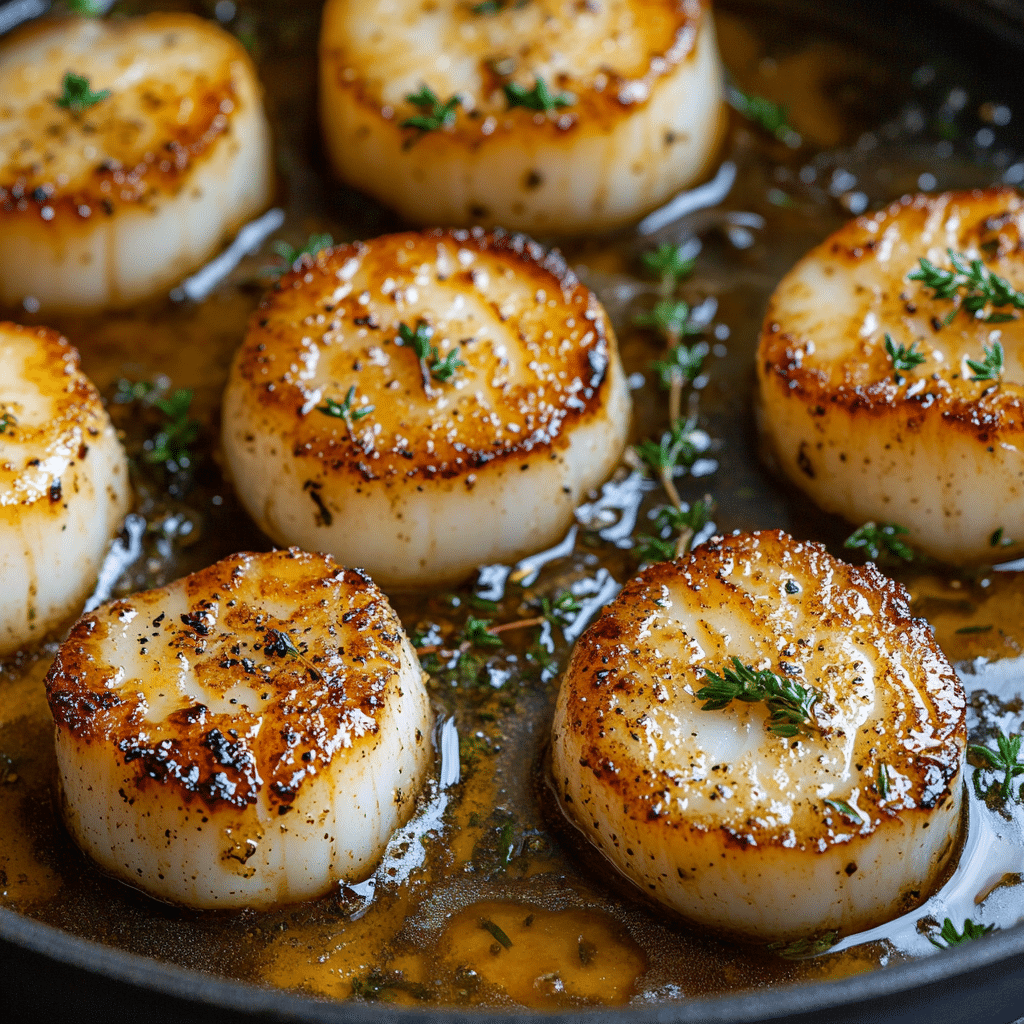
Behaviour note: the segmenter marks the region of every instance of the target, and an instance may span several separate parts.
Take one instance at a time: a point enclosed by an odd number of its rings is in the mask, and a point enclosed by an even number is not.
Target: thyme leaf
[[[921,282],[923,287],[932,291],[934,299],[954,301],[954,309],[940,322],[939,327],[948,325],[961,307],[973,317],[989,323],[997,323],[1015,319],[1011,314],[985,313],[986,308],[1010,307],[1024,310],[1024,294],[1014,289],[1007,280],[991,271],[980,259],[971,259],[949,247],[947,251],[952,270],[940,268],[924,257],[919,259],[919,266],[907,274],[907,279]]]
[[[191,458],[190,446],[197,438],[199,431],[199,423],[188,415],[193,397],[192,389],[177,389],[167,398],[158,398],[150,403],[167,417],[164,425],[147,444],[143,457],[144,461],[150,464],[173,463],[179,466],[187,463]]]
[[[707,345],[701,342],[691,346],[680,344],[673,345],[668,351],[664,359],[654,361],[649,365],[658,373],[659,385],[665,390],[669,390],[677,379],[689,384],[699,375],[708,351]]]
[[[975,743],[968,746],[968,752],[987,762],[990,768],[1005,773],[999,792],[1000,799],[1005,800],[1010,797],[1012,780],[1017,776],[1024,772],[1024,762],[1020,757],[1022,738],[1019,734],[1004,735],[1001,731],[996,737],[996,750]]]
[[[890,781],[888,771],[888,766],[884,763],[880,763],[878,767],[877,778],[877,789],[879,794],[882,799],[888,799],[890,792]]]
[[[68,13],[77,15],[83,17],[100,17],[105,13],[109,4],[103,0],[65,0],[64,6]]]
[[[477,618],[471,615],[467,619],[463,632],[463,636],[470,644],[483,648],[495,648],[500,647],[504,644],[500,637],[491,632],[491,620]]]
[[[710,495],[706,495],[686,507],[660,506],[655,513],[654,521],[658,532],[656,536],[638,535],[638,553],[642,561],[649,562],[670,560],[688,552],[696,535],[707,526],[715,512],[716,502]]]
[[[352,385],[348,390],[344,399],[340,403],[330,397],[326,397],[323,405],[316,407],[319,412],[329,416],[342,419],[345,423],[351,437],[353,431],[353,424],[363,418],[375,412],[375,405],[364,405],[354,409],[352,404],[356,394],[356,385]]]
[[[505,82],[503,88],[509,109],[516,107],[521,107],[540,112],[547,112],[573,105],[576,99],[574,95],[568,92],[561,92],[557,94],[552,94],[544,80],[539,76],[535,76],[535,86],[530,90],[514,82]]]
[[[913,342],[909,349],[903,345],[896,346],[890,334],[885,332],[885,349],[891,361],[894,371],[894,377],[897,383],[903,383],[899,371],[909,371],[926,361],[926,356],[916,351],[918,342]]]
[[[791,737],[799,734],[801,725],[815,724],[811,721],[814,707],[822,694],[812,687],[807,687],[767,669],[756,670],[733,657],[733,667],[724,667],[721,676],[705,668],[705,677],[709,682],[695,693],[698,698],[705,701],[701,710],[714,711],[724,709],[733,699],[748,702],[765,702],[769,712],[768,731],[780,736]]]
[[[674,286],[692,274],[696,260],[683,257],[684,247],[667,242],[660,245],[657,249],[644,252],[641,257],[642,267],[651,275],[660,277]]]
[[[296,249],[283,240],[276,240],[271,247],[273,251],[284,263],[284,267],[270,267],[264,268],[263,273],[268,276],[280,276],[284,270],[294,268],[295,264],[307,255],[314,259],[321,251],[331,248],[334,244],[332,234],[326,233],[312,233],[303,247]]]
[[[845,801],[830,798],[826,798],[823,802],[840,813],[854,824],[859,825],[863,825],[863,819],[859,813]]]
[[[414,128],[423,134],[447,128],[454,124],[456,117],[456,109],[461,103],[461,97],[456,93],[443,103],[428,85],[422,84],[418,92],[407,94],[405,100],[419,109],[420,113],[401,121],[401,128]]]
[[[802,142],[801,136],[793,128],[789,121],[787,107],[760,96],[746,93],[734,85],[730,85],[727,90],[727,98],[730,105],[742,115],[791,148],[797,148]]]
[[[465,367],[465,363],[458,358],[460,346],[454,346],[444,358],[440,359],[437,347],[432,345],[433,328],[421,319],[414,329],[401,322],[398,327],[399,338],[402,344],[412,348],[420,362],[423,373],[425,390],[429,390],[429,382],[430,376],[443,383],[448,383],[459,369]]]
[[[912,561],[914,557],[913,550],[899,538],[909,533],[909,529],[900,525],[888,523],[879,524],[869,521],[860,527],[843,542],[846,549],[863,549],[867,559],[876,560],[884,553],[894,555],[908,562]]]
[[[978,381],[998,380],[1003,371],[1004,353],[1001,341],[995,340],[991,345],[987,344],[983,345],[984,358],[981,362],[970,359],[965,360],[972,373],[971,380]]]
[[[673,473],[679,466],[691,466],[699,452],[692,436],[696,424],[691,420],[677,420],[668,431],[664,432],[659,440],[645,439],[635,446],[635,450],[644,463],[658,473]]]
[[[80,113],[111,95],[109,88],[94,93],[90,87],[88,78],[69,72],[64,75],[62,83],[62,93],[55,101],[57,106],[75,113]]]
[[[634,317],[634,325],[642,327],[653,328],[666,335],[677,337],[685,335],[695,335],[701,333],[702,328],[690,322],[690,305],[682,300],[667,299],[659,302],[650,312],[638,314]]]
[[[929,933],[928,937],[930,942],[939,948],[947,948],[977,939],[993,931],[995,924],[984,926],[975,923],[969,918],[964,919],[962,931],[958,932],[950,918],[946,917],[937,937]]]

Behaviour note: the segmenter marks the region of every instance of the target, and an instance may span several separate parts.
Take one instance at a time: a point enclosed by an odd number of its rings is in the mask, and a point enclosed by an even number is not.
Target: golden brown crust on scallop
[[[1006,186],[971,192],[905,196],[880,213],[856,218],[811,252],[804,260],[827,260],[856,274],[868,268],[858,312],[843,325],[830,322],[829,329],[845,336],[843,358],[833,359],[813,348],[817,333],[810,321],[797,330],[777,311],[788,299],[785,280],[768,305],[757,358],[763,386],[805,403],[812,418],[839,409],[854,419],[886,416],[902,420],[905,431],[914,432],[928,419],[938,418],[984,445],[1006,442],[1020,444],[1024,433],[1024,377],[1019,370],[1024,353],[1024,322],[1018,318],[997,327],[1007,356],[1007,372],[999,382],[972,380],[962,371],[955,350],[962,349],[979,361],[993,327],[960,311],[948,325],[942,322],[953,307],[949,300],[936,300],[921,282],[904,279],[928,253],[919,247],[892,268],[890,287],[875,288],[871,267],[905,238],[914,239],[930,231],[938,240],[940,223],[951,225],[956,251],[981,251],[989,268],[1019,289],[1024,289],[1023,235],[1024,203],[1016,190]],[[928,358],[921,371],[907,372],[897,383],[884,343],[884,330]],[[870,309],[879,329],[875,338],[865,338],[865,310]],[[945,352],[949,363],[932,373],[934,352]],[[944,246],[931,256],[939,265],[948,266]]]
[[[581,12],[573,5],[544,3],[544,19],[536,35],[505,59],[520,71],[509,75],[500,73],[501,61],[482,32],[475,52],[480,68],[480,94],[472,98],[472,115],[459,116],[449,131],[424,134],[414,144],[443,153],[454,147],[476,150],[527,130],[536,137],[556,139],[573,133],[606,134],[648,100],[661,81],[692,54],[701,24],[710,14],[708,0],[678,0],[672,4],[657,0],[631,0],[619,30],[639,33],[636,44],[624,61],[621,50],[593,68],[564,70],[547,83],[553,93],[569,91],[575,103],[552,117],[524,107],[509,107],[501,88],[510,80],[530,89],[535,83],[525,69],[556,59],[566,32],[573,32],[586,9]],[[339,42],[336,32],[321,42],[321,72],[339,92],[349,94],[353,105],[398,124],[414,110],[397,111],[381,92],[387,83],[374,76],[365,54]],[[452,37],[472,51],[460,29],[480,27],[482,18],[469,5],[452,4]]]
[[[333,473],[352,472],[365,482],[395,478],[465,478],[483,466],[559,448],[566,433],[604,411],[607,401],[610,346],[615,344],[608,319],[593,294],[579,283],[562,258],[522,236],[476,229],[397,234],[324,251],[281,279],[252,317],[247,338],[236,358],[236,372],[270,414],[287,412],[289,425],[283,438],[296,458],[308,460],[311,489],[326,467]],[[423,403],[424,378],[416,355],[395,345],[398,322],[413,328],[418,317],[401,314],[400,294],[414,287],[418,268],[430,264],[437,280],[472,293],[479,274],[491,275],[482,300],[494,321],[515,323],[522,350],[512,357],[522,368],[517,382],[502,384],[507,353],[497,345],[473,345],[475,338],[452,337],[466,366],[458,375],[479,380],[481,389],[436,386],[435,400]],[[363,421],[350,433],[341,419],[318,414],[297,416],[311,401],[299,371],[310,333],[332,347],[324,352],[345,373],[358,369],[361,392],[395,396],[386,404],[376,400],[371,433]],[[356,259],[372,281],[389,281],[393,290],[372,302],[395,307],[389,323],[365,313],[363,293],[354,291],[336,298],[339,278]],[[445,249],[451,273],[444,278],[434,265]],[[460,250],[476,255],[470,266],[459,265]],[[386,347],[392,358],[375,360],[371,350]],[[526,289],[533,293],[527,305],[519,304]],[[516,303],[514,311],[501,309],[505,300]],[[503,276],[516,278],[504,289]],[[326,395],[341,403],[345,394]]]
[[[254,803],[262,786],[280,814],[287,812],[305,781],[324,771],[341,748],[373,747],[400,665],[401,626],[386,599],[363,572],[338,567],[329,556],[311,555],[292,549],[263,555],[237,554],[187,578],[188,610],[177,617],[156,613],[169,587],[117,601],[80,619],[59,651],[45,682],[56,726],[82,741],[114,744],[126,764],[135,764],[137,786],[155,783],[175,785],[186,803],[199,796],[210,808],[222,803],[241,808]],[[123,678],[123,667],[97,662],[97,653],[113,630],[128,631],[144,660],[147,639],[165,646],[194,671],[205,691],[220,697],[238,685],[252,690],[260,700],[256,709],[232,702],[230,714],[217,714],[196,701],[154,722],[148,716],[155,689],[176,693],[172,666],[155,663],[142,693]],[[237,635],[262,634],[262,641],[250,644]],[[327,619],[326,629],[308,622]]]
[[[236,39],[193,15],[167,12],[136,19],[102,21],[102,30],[115,45],[131,45],[131,39],[160,32],[167,55],[180,45],[204,47],[203,70],[189,81],[185,76],[148,75],[128,89],[113,89],[110,96],[77,114],[56,105],[65,68],[56,69],[51,87],[40,92],[34,76],[28,81],[21,68],[0,56],[0,144],[0,219],[42,221],[55,230],[62,224],[113,216],[120,208],[141,207],[180,190],[194,168],[231,129],[231,114],[254,99],[239,90],[240,68],[256,79],[248,54]],[[4,51],[43,40],[54,31],[54,23],[41,20],[4,41]],[[30,121],[39,127],[31,136],[3,123],[15,113],[22,127]],[[91,84],[97,91],[102,83],[95,80]]]
[[[646,710],[678,701],[703,703],[695,694],[705,683],[704,668],[721,673],[736,648],[709,650],[686,661],[659,654],[658,644],[696,644],[697,630],[672,634],[663,628],[652,641],[649,633],[669,589],[686,594],[684,618],[693,623],[725,611],[735,619],[740,638],[762,648],[773,669],[822,690],[820,737],[827,743],[844,744],[843,720],[836,703],[843,686],[858,684],[857,667],[822,645],[820,636],[838,628],[874,659],[877,693],[894,695],[892,728],[865,725],[856,739],[855,780],[862,820],[853,832],[865,837],[889,819],[925,813],[947,800],[961,767],[966,730],[964,692],[924,620],[911,617],[906,590],[870,565],[858,568],[834,560],[820,543],[796,544],[796,564],[791,540],[778,531],[713,538],[686,559],[653,565],[631,581],[578,642],[563,684],[566,689],[565,728],[581,741],[580,767],[604,790],[613,791],[630,818],[663,829],[704,833],[717,828],[728,845],[824,850],[838,833],[850,833],[850,823],[808,784],[792,792],[793,818],[769,824],[767,811],[750,814],[748,800],[739,800],[740,817],[731,816],[728,798],[715,803],[714,824],[702,819],[694,798],[712,786],[744,792],[751,785],[734,764],[715,765],[705,781],[689,780],[687,766],[647,760],[642,739],[649,716]],[[773,647],[780,628],[769,617],[786,601],[800,602],[799,619],[810,626],[792,635],[779,652]],[[789,594],[781,584],[772,600],[763,595],[765,575],[773,576],[776,567],[791,567],[799,593]],[[930,682],[913,701],[902,698],[902,673],[928,673]],[[900,784],[883,796],[878,780],[882,764]],[[780,751],[795,740],[776,737]],[[707,715],[737,714],[734,707]]]

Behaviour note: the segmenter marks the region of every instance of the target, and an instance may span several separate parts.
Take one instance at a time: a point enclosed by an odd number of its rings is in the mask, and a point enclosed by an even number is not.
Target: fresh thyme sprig
[[[878,524],[871,520],[860,527],[844,541],[844,547],[851,550],[862,549],[869,560],[877,560],[884,553],[896,556],[909,563],[914,557],[914,551],[899,538],[903,535],[909,534],[909,529],[898,524],[886,523]]]
[[[456,120],[456,109],[461,103],[461,97],[457,94],[452,95],[446,102],[442,102],[429,86],[423,84],[418,92],[407,94],[405,98],[410,104],[418,108],[420,113],[401,121],[401,128],[415,128],[421,135],[450,127]]]
[[[778,675],[767,669],[757,670],[742,663],[738,657],[732,657],[733,667],[725,666],[721,676],[705,668],[705,678],[710,681],[695,694],[703,701],[702,710],[713,711],[724,709],[733,699],[751,703],[765,702],[769,712],[768,731],[783,737],[791,737],[799,734],[801,726],[813,725],[812,716],[814,706],[821,697],[821,693],[812,687],[806,687],[786,677]]]
[[[859,813],[848,803],[839,799],[824,798],[824,803],[840,813],[855,825],[863,825],[863,819]]]
[[[909,348],[901,344],[897,346],[888,332],[885,332],[885,350],[889,357],[893,367],[895,382],[900,385],[903,381],[899,371],[909,371],[926,361],[927,356],[916,351],[918,342],[913,342]]]
[[[700,373],[708,352],[707,343],[700,342],[691,346],[677,344],[670,347],[664,359],[653,361],[649,366],[658,373],[659,385],[665,390],[671,390],[677,382],[692,383]]]
[[[80,113],[111,95],[109,88],[94,93],[90,87],[88,78],[68,71],[62,81],[62,93],[55,101],[57,106],[75,113]]]
[[[420,363],[424,389],[429,396],[433,390],[430,383],[432,378],[443,383],[449,382],[458,370],[467,365],[459,359],[459,346],[454,346],[443,359],[439,357],[438,349],[430,343],[434,332],[432,327],[421,319],[414,329],[403,323],[399,323],[398,330],[401,343],[413,349]]]
[[[582,607],[570,590],[565,590],[557,598],[542,597],[540,603],[541,614],[544,619],[553,625],[563,625],[571,623]]]
[[[165,424],[154,436],[144,452],[143,460],[151,464],[167,464],[171,468],[187,465],[191,457],[190,446],[197,438],[199,431],[199,423],[188,416],[193,398],[192,389],[177,389],[167,398],[160,398],[150,403],[167,417]]]
[[[634,325],[655,329],[677,342],[681,336],[701,334],[702,328],[690,322],[690,306],[685,300],[662,300],[649,312],[637,314],[634,318]]]
[[[986,926],[974,923],[971,918],[966,918],[963,923],[962,933],[957,931],[951,919],[946,917],[938,936],[929,933],[928,937],[930,942],[939,948],[947,948],[963,944],[968,941],[975,940],[991,932],[996,928],[994,924]]]
[[[742,115],[791,148],[798,148],[803,140],[789,122],[788,111],[785,106],[760,96],[746,93],[734,85],[727,87],[727,98],[730,105]]]
[[[343,401],[339,402],[329,397],[325,397],[325,404],[317,407],[317,411],[329,416],[342,419],[345,423],[350,437],[354,435],[353,424],[374,412],[376,407],[372,405],[364,405],[354,409],[352,404],[356,394],[356,385],[351,385]]]
[[[969,359],[965,360],[972,373],[971,380],[978,381],[998,380],[1003,371],[1004,355],[1003,347],[1000,341],[996,340],[990,345],[983,345],[984,360],[980,361]]]
[[[6,434],[10,428],[16,426],[18,421],[14,414],[4,406],[0,412],[0,434]]]
[[[635,445],[634,450],[644,464],[654,471],[658,476],[674,506],[681,509],[684,505],[674,484],[674,475],[679,468],[692,465],[700,451],[694,439],[696,424],[695,420],[674,420],[669,430],[664,432],[659,440],[645,439]]]
[[[514,82],[505,82],[503,88],[509,109],[516,107],[521,107],[540,112],[548,112],[573,105],[577,99],[572,93],[566,92],[552,94],[543,78],[538,75],[535,79],[535,86],[530,90]]]
[[[641,257],[642,266],[646,272],[661,279],[663,293],[668,294],[682,281],[692,274],[695,263],[695,259],[683,257],[684,250],[682,246],[665,242],[656,249],[644,252]]]
[[[638,535],[638,556],[645,562],[666,561],[684,555],[691,549],[694,538],[710,522],[717,504],[709,494],[690,505],[680,508],[672,506],[660,506],[655,515],[656,535]]]
[[[283,262],[283,266],[265,267],[262,272],[265,276],[279,277],[285,270],[294,268],[295,264],[305,256],[311,256],[314,260],[319,253],[334,246],[332,234],[324,232],[311,234],[303,247],[296,249],[283,240],[276,240],[271,247],[273,251]]]
[[[988,308],[999,308],[1009,306],[1015,309],[1024,309],[1024,294],[1014,289],[1007,280],[989,270],[981,259],[971,259],[949,247],[947,251],[953,270],[938,268],[926,258],[920,258],[918,267],[907,274],[907,279],[921,282],[923,287],[932,291],[934,299],[954,301],[954,308],[938,325],[942,328],[951,322],[962,308],[973,317],[988,323],[998,323],[1016,319],[1012,313],[983,313]]]
[[[1024,772],[1024,762],[1020,757],[1022,738],[1020,734],[1013,734],[1007,736],[1001,732],[996,737],[996,750],[975,743],[968,746],[968,752],[988,763],[989,768],[1005,773],[998,791],[999,798],[1004,801],[1011,797],[1012,780]],[[974,775],[975,789],[979,796],[984,797],[981,791],[977,769]]]

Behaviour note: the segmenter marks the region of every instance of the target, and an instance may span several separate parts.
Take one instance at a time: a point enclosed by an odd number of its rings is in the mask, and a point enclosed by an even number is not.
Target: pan
[[[693,490],[716,488],[719,529],[775,525],[841,549],[845,525],[808,509],[762,467],[750,410],[752,339],[770,289],[795,258],[848,217],[918,187],[939,189],[1024,180],[1019,77],[1015,72],[1024,53],[1024,5],[1001,0],[900,5],[852,0],[838,9],[800,0],[753,2],[718,3],[724,48],[734,91],[773,90],[805,137],[795,146],[759,136],[760,129],[734,114],[720,167],[685,214],[656,223],[645,236],[633,228],[598,240],[564,242],[568,259],[605,301],[624,337],[634,308],[637,251],[662,240],[699,240],[704,268],[697,284],[717,301],[714,322],[728,325],[729,357],[715,370],[701,414],[718,464],[713,478],[688,481]],[[536,1020],[536,1011],[332,1000],[308,986],[277,987],[256,973],[239,982],[210,951],[162,954],[141,936],[160,933],[174,915],[137,898],[90,870],[56,826],[44,835],[43,855],[71,858],[80,883],[96,891],[74,910],[18,912],[0,904],[0,1003],[7,1019],[233,1021],[237,1020],[380,1021],[421,1019]],[[612,1007],[574,1006],[543,1014],[567,1020],[647,1021],[984,1021],[1007,1024],[1024,1014],[1024,930],[1011,915],[1000,929],[978,941],[906,961],[882,954],[869,970],[830,981],[766,972],[729,991]],[[319,150],[313,86],[317,4],[300,4],[283,14],[271,4],[195,5],[196,13],[218,16],[255,49],[276,121],[285,234],[329,227],[337,237],[366,237],[401,225],[387,210],[332,183]],[[115,317],[112,322],[69,318],[55,324],[80,345],[84,363],[109,398],[128,361],[117,343],[130,321]],[[202,540],[179,547],[162,572],[183,572],[218,557],[226,543],[256,548],[269,544],[253,527],[242,526],[229,497],[217,514],[207,507]],[[1009,661],[1000,679],[989,678],[968,634],[952,653],[971,690],[999,693],[1008,707],[1024,687]],[[252,307],[270,249],[245,258],[208,301]],[[151,325],[164,317],[179,327],[199,315],[180,296],[132,315]],[[196,388],[197,409],[214,437],[219,382],[215,373]],[[798,91],[809,83],[840,112],[838,128],[807,110]],[[90,930],[81,919],[122,901],[131,907],[123,921]],[[535,771],[524,791],[542,784],[543,740],[524,748]],[[552,700],[547,689],[526,710],[541,734]],[[224,488],[213,466],[192,485],[204,497]],[[620,581],[633,565],[620,547],[605,560]],[[991,593],[1019,586],[1011,571],[985,585]],[[568,846],[554,822],[540,816],[538,831]],[[928,601],[927,582],[908,576],[916,600]],[[171,354],[162,368],[178,380],[182,356]],[[564,851],[561,855],[584,876],[593,867]],[[204,930],[184,914],[175,934]],[[641,368],[648,354],[640,341],[631,357]],[[640,418],[637,430],[652,432],[657,422]],[[643,492],[640,514],[654,501]]]

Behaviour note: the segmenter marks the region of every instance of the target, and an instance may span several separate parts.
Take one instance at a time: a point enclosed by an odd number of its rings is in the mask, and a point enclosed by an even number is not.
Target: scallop
[[[234,231],[268,204],[273,186],[269,129],[253,65],[240,42],[213,24],[186,14],[156,14],[140,18],[46,20],[5,39],[0,53],[0,303],[35,309],[84,311],[133,304],[173,285],[211,256]]]
[[[908,530],[908,542],[925,553],[954,564],[998,561],[1024,552],[1024,321],[1021,316],[1024,263],[1020,251],[1024,213],[1020,194],[1007,187],[983,191],[907,196],[879,212],[857,218],[807,254],[780,283],[768,307],[757,356],[764,434],[781,471],[824,509],[859,524],[868,521],[898,524]],[[1000,291],[976,286],[996,275],[1017,298],[999,303]]]
[[[331,558],[293,550],[235,555],[164,588],[109,603],[78,621],[53,662],[45,683],[54,720],[63,816],[74,839],[105,871],[159,898],[198,908],[264,907],[321,896],[342,880],[358,881],[372,872],[395,828],[407,821],[432,760],[429,704],[414,650],[386,599],[365,573],[339,567]]]
[[[612,864],[644,893],[694,922],[748,939],[787,941],[831,931],[855,932],[907,910],[933,887],[958,846],[966,737],[964,692],[924,621],[910,617],[906,591],[870,565],[857,569],[832,558],[820,544],[798,542],[778,531],[716,537],[683,560],[652,565],[629,583],[577,643],[558,697],[552,732],[552,771],[555,788],[569,819]]]
[[[320,109],[326,151],[338,176],[419,224],[494,225],[536,233],[589,233],[625,225],[699,179],[713,160],[724,128],[722,74],[710,6],[693,0],[670,4],[655,0],[611,0],[582,4],[540,0],[527,4],[498,0],[477,4],[451,0],[432,5],[386,0],[329,0],[324,9],[320,46]]]
[[[329,552],[344,563],[364,566],[385,589],[457,582],[479,565],[508,560],[555,543],[569,526],[577,501],[615,468],[624,444],[631,408],[612,329],[600,304],[557,256],[518,236],[475,229],[397,234],[321,252],[284,277],[259,306],[232,367],[223,402],[223,451],[240,500],[258,524],[275,542]]]
[[[80,370],[78,352],[54,330],[0,322],[0,572],[5,583],[0,598],[0,655],[9,655],[30,642],[42,639],[75,618],[91,591],[111,539],[119,529],[131,501],[126,456],[94,386]]]

